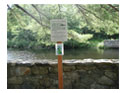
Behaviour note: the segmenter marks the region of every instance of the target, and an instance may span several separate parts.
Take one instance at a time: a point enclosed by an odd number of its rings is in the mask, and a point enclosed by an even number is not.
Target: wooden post
[[[63,89],[63,73],[62,60],[62,55],[58,55],[58,77],[59,89]],[[59,44],[63,42],[57,42]]]

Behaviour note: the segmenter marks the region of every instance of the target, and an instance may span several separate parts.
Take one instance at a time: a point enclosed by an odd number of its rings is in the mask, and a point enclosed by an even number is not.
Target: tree
[[[24,38],[22,37],[20,37],[20,33],[22,30],[22,35],[26,33],[23,31],[29,31],[33,34],[34,33],[36,34],[35,37],[32,35],[31,34],[32,38],[35,38],[35,41],[32,46],[38,46],[47,47],[52,46],[55,44],[51,42],[50,37],[50,20],[52,19],[63,18],[67,19],[68,25],[68,30],[69,38],[68,36],[69,41],[65,43],[69,43],[74,46],[74,45],[77,46],[80,44],[87,45],[89,39],[93,38],[98,35],[99,32],[100,36],[98,37],[98,39],[102,39],[100,37],[101,36],[105,37],[107,35],[114,35],[119,33],[119,5],[115,4],[89,4],[85,5],[79,4],[70,5],[62,4],[49,5],[39,4],[27,4],[29,5],[23,4],[15,4],[10,7],[8,4],[7,18],[8,22],[7,23],[8,42],[13,43],[10,41],[17,42],[17,38],[21,39],[20,40]],[[33,40],[29,40],[30,44],[31,42]],[[81,38],[83,37],[86,36],[84,37],[88,39]]]

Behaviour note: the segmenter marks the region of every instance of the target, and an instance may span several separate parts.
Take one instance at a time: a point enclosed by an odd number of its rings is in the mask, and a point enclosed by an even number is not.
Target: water
[[[67,48],[64,52],[63,60],[64,59],[84,59],[88,58],[101,59],[119,59],[119,49],[103,49],[105,50],[101,49],[68,49],[67,51]],[[57,59],[57,56],[55,54],[55,50],[51,50],[47,49],[48,50],[36,50],[38,51],[34,50],[36,51],[32,50],[34,51],[30,50],[31,51],[27,50],[17,50],[9,49],[7,50],[8,60],[15,60],[19,59],[24,60],[35,60],[50,59]]]

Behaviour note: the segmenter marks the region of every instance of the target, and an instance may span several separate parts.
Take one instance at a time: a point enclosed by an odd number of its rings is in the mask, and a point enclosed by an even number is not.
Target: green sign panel
[[[56,55],[64,55],[63,44],[64,43],[60,44],[56,44]]]

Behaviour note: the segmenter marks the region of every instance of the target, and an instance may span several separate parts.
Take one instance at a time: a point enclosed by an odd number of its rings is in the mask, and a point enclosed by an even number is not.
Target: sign
[[[58,77],[59,89],[63,89],[63,74],[62,59],[62,55],[64,55],[64,52],[63,43],[61,42],[66,41],[67,41],[67,21],[64,19],[54,19],[50,21],[51,27],[51,41],[57,42],[56,46],[55,44],[56,50],[56,55],[58,55]]]
[[[56,46],[56,55],[64,55],[63,43],[57,43]]]
[[[50,21],[51,27],[51,41],[57,42],[58,41],[67,41],[67,21],[64,19],[54,19]]]

